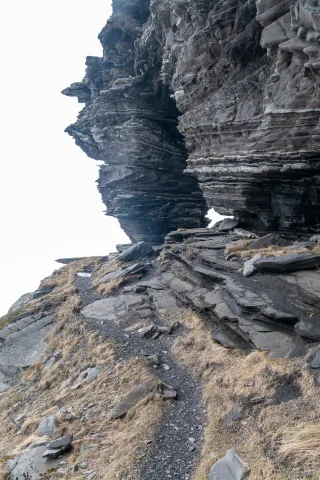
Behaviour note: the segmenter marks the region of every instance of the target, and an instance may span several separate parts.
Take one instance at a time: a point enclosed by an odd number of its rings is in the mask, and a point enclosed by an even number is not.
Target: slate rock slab
[[[271,246],[286,246],[290,245],[290,242],[279,235],[279,234],[275,233],[271,233],[269,234],[268,234],[263,237],[257,239],[250,245],[250,249],[262,249],[267,248]]]
[[[96,366],[87,368],[87,369],[81,372],[76,380],[75,384],[70,388],[74,389],[78,388],[84,383],[88,384],[94,381],[102,371],[103,370],[103,366],[99,365]]]
[[[40,437],[46,436],[51,437],[53,437],[56,423],[57,423],[58,419],[57,415],[56,414],[47,417],[42,420],[38,427],[37,431],[37,435]]]
[[[292,381],[288,381],[287,383],[278,387],[275,393],[274,398],[275,404],[279,404],[286,403],[292,400],[296,400],[297,398],[301,397],[302,393],[301,390],[297,384]]]
[[[254,267],[261,272],[284,273],[288,273],[297,271],[302,270],[306,270],[316,268],[320,266],[320,255],[315,255],[311,253],[307,252],[297,253],[289,254],[277,257],[262,257],[254,262]]]
[[[0,366],[11,366],[19,368],[28,367],[40,359],[45,343],[45,338],[51,327],[54,317],[53,315],[48,315],[38,320],[33,317],[27,317],[19,321],[0,331],[0,336],[6,340],[0,343]]]
[[[209,475],[209,480],[240,480],[244,479],[249,470],[244,464],[238,452],[234,449],[230,449],[225,456],[217,461],[212,468]]]
[[[239,224],[239,220],[232,218],[225,218],[221,223],[218,228],[218,231],[221,232],[227,232],[232,230],[238,226]]]
[[[304,337],[312,340],[319,341],[320,339],[320,313],[314,313],[313,315],[309,315],[301,319],[295,326],[295,331],[300,335]]]
[[[99,284],[104,283],[122,278],[125,278],[129,276],[138,274],[143,272],[146,270],[146,266],[144,264],[140,263],[136,263],[136,264],[131,265],[125,269],[121,268],[118,269],[105,275],[104,277],[99,280]]]
[[[58,439],[53,441],[48,444],[46,449],[43,454],[44,459],[45,458],[56,458],[71,449],[71,447],[73,439],[73,435],[72,434],[68,434]]]
[[[241,336],[227,326],[222,326],[215,330],[212,334],[213,339],[226,348],[233,348],[246,349],[250,348],[249,343],[244,340]]]
[[[271,356],[275,358],[288,358],[301,357],[305,355],[306,349],[303,340],[296,335],[282,331],[258,331],[253,328],[250,331],[249,335],[255,346],[259,350],[264,350],[269,351]]]
[[[10,480],[22,480],[26,479],[31,480],[39,480],[50,470],[58,467],[60,460],[58,459],[47,459],[43,457],[43,455],[46,449],[46,446],[40,446],[35,448],[29,449],[24,451],[16,457],[8,462],[11,473],[10,474]]]
[[[149,243],[142,241],[138,243],[137,243],[126,249],[118,256],[118,259],[124,262],[129,262],[134,261],[140,258],[143,258],[149,255],[153,254],[153,248]]]

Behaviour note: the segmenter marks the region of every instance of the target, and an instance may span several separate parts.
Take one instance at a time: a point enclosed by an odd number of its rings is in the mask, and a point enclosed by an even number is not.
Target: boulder
[[[43,419],[39,425],[37,430],[37,434],[39,438],[40,437],[46,436],[51,438],[54,435],[55,427],[58,421],[58,417],[56,413]]]
[[[294,253],[276,257],[262,257],[254,262],[254,266],[257,270],[261,272],[282,273],[288,273],[297,271],[302,270],[306,270],[316,268],[320,266],[320,255],[315,255],[311,253],[307,252],[302,252],[300,253]]]
[[[297,323],[295,325],[295,331],[300,335],[311,340],[318,341],[320,340],[320,313],[316,312],[316,313],[308,315],[303,318]]]
[[[230,328],[226,326],[222,326],[213,331],[212,335],[213,339],[226,348],[233,348],[246,349],[250,348],[249,343],[245,341],[242,337]]]
[[[48,444],[46,449],[43,454],[44,459],[45,458],[57,458],[64,453],[70,450],[72,445],[73,438],[73,434],[68,434],[58,439],[53,441]]]
[[[247,277],[252,276],[257,270],[254,264],[257,260],[261,258],[261,256],[259,253],[252,258],[251,259],[246,261],[243,268],[243,275]]]
[[[221,232],[227,232],[232,230],[238,226],[239,224],[239,220],[232,218],[225,218],[220,224],[218,227],[218,231]]]
[[[123,252],[119,254],[118,259],[124,262],[129,262],[134,261],[138,259],[143,258],[149,255],[153,254],[153,250],[152,246],[148,243],[143,241],[140,242],[135,244],[128,248],[123,250]]]
[[[213,466],[210,472],[209,476],[209,480],[240,480],[244,479],[249,470],[245,465],[238,452],[234,449],[230,449],[225,456],[216,462]]]
[[[46,445],[41,445],[36,447],[25,450],[20,454],[8,462],[10,470],[10,480],[24,480],[22,479],[38,480],[42,479],[46,473],[53,469],[56,469],[59,465],[60,460],[58,459],[44,458],[43,455],[46,450]]]
[[[313,348],[309,355],[307,359],[307,365],[314,378],[316,386],[320,386],[320,345],[316,346],[318,347]]]
[[[76,380],[75,384],[71,387],[71,389],[75,389],[79,388],[82,384],[88,384],[93,382],[103,370],[103,366],[99,365],[98,366],[90,367],[81,372]]]

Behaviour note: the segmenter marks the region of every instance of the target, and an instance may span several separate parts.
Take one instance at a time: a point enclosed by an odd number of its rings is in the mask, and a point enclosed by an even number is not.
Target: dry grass
[[[263,352],[254,352],[246,356],[241,352],[225,349],[214,342],[211,338],[210,333],[197,316],[191,312],[185,311],[179,320],[188,327],[188,332],[174,341],[173,348],[175,355],[202,381],[204,388],[204,406],[207,412],[207,424],[201,458],[192,480],[205,480],[212,465],[232,447],[237,448],[244,460],[250,465],[251,469],[248,480],[291,480],[298,478],[319,478],[311,476],[319,474],[319,426],[315,441],[307,441],[306,432],[320,415],[320,408],[317,391],[313,384],[313,380],[308,372],[303,370],[298,360],[274,359]],[[274,405],[273,398],[276,389],[289,380],[295,382],[301,388],[302,396],[295,400],[278,405]],[[235,404],[240,403],[244,404],[253,397],[261,397],[265,399],[262,405],[247,406],[246,412],[247,416],[243,421],[234,422],[230,429],[223,423],[227,415]],[[301,458],[308,461],[308,476],[301,476]],[[296,435],[291,437],[287,429],[296,431]],[[287,441],[292,437],[292,443]],[[308,451],[303,453],[305,447]]]
[[[99,281],[106,275],[115,271],[120,268],[122,265],[121,261],[115,260],[111,260],[113,261],[108,261],[104,263],[97,266],[93,271],[92,275],[92,279],[93,285],[98,285]]]
[[[74,448],[68,460],[69,467],[84,460],[89,462],[88,468],[97,472],[97,480],[101,479],[116,480],[122,477],[139,480],[143,459],[150,453],[157,428],[161,421],[167,404],[160,400],[145,400],[132,409],[124,419],[111,422],[108,418],[110,411],[117,403],[133,386],[156,378],[149,368],[147,361],[139,358],[118,362],[112,345],[99,334],[90,332],[78,313],[82,303],[74,287],[75,274],[86,266],[80,262],[75,262],[60,270],[43,282],[42,286],[53,286],[52,292],[37,302],[38,309],[44,307],[43,302],[58,303],[55,325],[48,335],[43,359],[25,371],[20,386],[0,394],[0,467],[4,471],[0,475],[0,480],[6,480],[6,462],[9,457],[25,449],[36,437],[37,428],[42,419],[53,414],[63,407],[72,412],[72,420],[62,415],[56,428],[56,437],[69,432],[74,432]],[[95,381],[89,384],[84,383],[77,389],[72,388],[81,372],[95,365],[100,365],[104,368]],[[49,369],[45,369],[46,360],[59,349],[63,355]],[[20,427],[14,420],[23,412],[27,417]],[[71,477],[51,472],[50,478],[66,479]],[[80,473],[71,475],[75,479],[83,478]],[[16,435],[21,426],[21,435]],[[93,436],[97,433],[102,436]]]
[[[245,240],[238,242],[233,246],[229,247],[226,248],[226,253],[229,254],[235,254],[248,250],[248,247],[252,244],[254,240],[250,239],[252,240]]]
[[[319,461],[320,455],[320,424],[318,422],[309,424],[303,423],[285,431],[282,439],[280,451],[284,457],[294,461],[298,465],[313,465]]]
[[[262,256],[269,257],[273,257],[282,256],[290,254],[299,253],[310,252],[316,254],[320,254],[320,245],[317,245],[310,250],[310,249],[303,247],[298,248],[294,249],[286,247],[273,245],[269,247],[261,249],[251,249],[249,248],[253,241],[249,240],[250,241],[245,241],[238,245],[233,246],[226,249],[226,254],[236,254],[240,257],[244,259],[248,259],[258,254]]]

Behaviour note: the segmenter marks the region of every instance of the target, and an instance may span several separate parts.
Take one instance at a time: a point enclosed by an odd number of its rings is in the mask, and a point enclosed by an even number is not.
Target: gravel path
[[[187,369],[179,363],[171,351],[171,344],[175,337],[181,333],[181,328],[176,329],[173,334],[156,340],[150,339],[142,339],[135,335],[128,335],[113,322],[105,322],[102,326],[99,321],[91,320],[86,320],[92,329],[101,333],[112,342],[117,352],[119,361],[141,355],[158,355],[161,362],[155,373],[165,383],[170,385],[178,391],[178,399],[172,402],[166,412],[162,423],[157,430],[155,447],[151,455],[142,469],[141,480],[156,480],[173,479],[186,480],[190,479],[201,451],[203,436],[203,425],[205,416],[202,403],[202,387],[190,375]],[[78,291],[85,306],[103,297],[91,290],[91,279],[78,277],[77,282]]]

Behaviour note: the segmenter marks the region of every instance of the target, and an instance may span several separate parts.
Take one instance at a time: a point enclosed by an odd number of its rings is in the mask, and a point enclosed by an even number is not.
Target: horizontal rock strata
[[[103,47],[103,58],[88,57],[86,76],[82,82],[73,84],[63,92],[86,104],[76,123],[66,129],[89,156],[104,161],[100,174],[99,187],[110,215],[116,216],[130,237],[155,243],[167,232],[178,227],[190,228],[203,226],[205,205],[195,180],[190,174],[197,177],[208,206],[213,207],[221,214],[234,215],[247,225],[262,229],[285,230],[318,230],[320,226],[319,88],[320,48],[320,6],[312,0],[290,0],[283,2],[276,0],[221,0],[213,2],[208,0],[150,0],[118,0],[114,5],[114,13],[99,37]],[[189,153],[188,157],[176,124],[180,113],[179,126]]]

